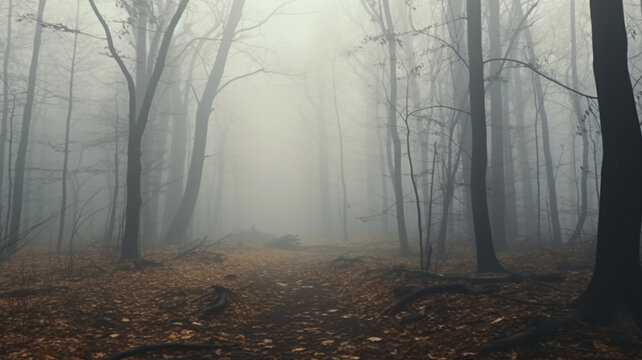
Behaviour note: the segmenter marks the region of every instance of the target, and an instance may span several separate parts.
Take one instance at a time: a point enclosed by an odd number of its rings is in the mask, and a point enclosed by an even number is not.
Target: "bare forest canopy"
[[[552,334],[570,329],[585,343],[608,330],[579,327],[627,319],[642,325],[642,279],[639,250],[642,192],[642,156],[639,114],[642,110],[642,1],[622,0],[70,0],[0,0],[0,107],[0,272],[0,313],[10,314],[0,324],[15,330],[19,320],[26,324],[29,310],[62,307],[75,290],[92,288],[67,310],[84,309],[99,289],[135,288],[137,273],[150,275],[147,288],[138,289],[128,316],[115,304],[108,316],[86,317],[112,342],[102,347],[72,346],[80,352],[72,356],[52,347],[33,355],[20,348],[32,337],[47,338],[33,324],[0,342],[0,357],[36,356],[119,359],[148,352],[207,353],[213,356],[275,358],[375,358],[381,348],[392,358],[434,358],[426,348],[436,347],[435,358],[478,357],[549,339]],[[461,323],[460,317],[431,317],[427,296],[493,298],[475,320],[483,322],[483,334],[476,338],[469,322],[464,332],[474,339],[461,348],[434,340],[418,324],[435,321]],[[352,329],[339,335],[331,323],[307,331],[320,348],[299,344],[282,330],[283,344],[270,336],[279,310],[296,323],[293,309],[312,297],[310,321],[326,316]],[[155,315],[145,311],[155,292],[169,268],[194,281],[216,267],[216,276],[191,283],[188,292],[172,274],[172,302]],[[250,317],[266,327],[251,347],[246,338],[205,336],[190,342],[207,323],[205,317],[228,329],[251,329]],[[618,341],[591,343],[592,351],[630,356],[642,355],[637,330],[627,329]],[[179,318],[149,341],[124,342],[122,322],[144,326],[159,317],[171,323],[170,315]],[[368,296],[366,287],[351,289],[362,304],[351,301],[349,279],[388,297],[393,287],[397,299]],[[538,307],[531,322],[528,311],[491,312],[508,304]],[[270,295],[273,282],[280,290],[265,311],[254,308],[257,299]],[[60,313],[49,318],[61,329],[72,313]],[[227,322],[219,316],[232,312],[246,323]],[[86,272],[97,282],[76,289],[70,278],[89,284]],[[363,337],[353,349],[346,338]],[[471,304],[459,303],[462,310],[474,314]],[[91,331],[69,325],[68,333]],[[415,342],[416,348],[401,349],[404,342]],[[550,357],[538,351],[521,356]],[[352,318],[375,319],[370,325]]]

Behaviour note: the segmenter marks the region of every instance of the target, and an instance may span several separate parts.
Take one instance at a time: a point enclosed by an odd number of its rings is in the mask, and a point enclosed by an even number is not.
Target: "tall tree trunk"
[[[598,96],[599,110],[602,127],[603,151],[602,176],[596,259],[594,272],[588,287],[577,303],[587,314],[600,320],[609,320],[621,314],[631,314],[638,324],[642,324],[642,274],[640,266],[639,243],[642,209],[642,139],[637,111],[628,69],[627,48],[627,35],[622,1],[604,0],[590,0],[594,60],[593,64]]]
[[[348,203],[346,182],[345,175],[344,153],[343,134],[341,120],[338,105],[336,83],[336,77],[333,72],[333,98],[335,114],[337,125],[339,140],[340,169],[340,174],[342,194],[342,228],[343,240],[347,242],[348,240],[348,210],[349,208]]]
[[[410,251],[409,249],[405,215],[403,187],[402,182],[401,143],[397,125],[397,95],[398,91],[397,86],[397,44],[395,36],[394,27],[390,7],[389,0],[382,0],[385,23],[385,33],[388,49],[389,71],[388,129],[392,142],[393,168],[392,179],[395,203],[397,227],[400,244],[400,253],[403,255],[408,255]]]
[[[496,257],[492,237],[488,209],[486,190],[487,146],[487,137],[485,113],[484,78],[482,47],[481,0],[467,0],[468,47],[469,59],[470,87],[470,96],[472,131],[471,195],[477,258],[477,271],[481,273],[502,271],[503,269]]]
[[[234,0],[231,8],[212,70],[198,106],[196,116],[194,143],[185,191],[177,212],[165,236],[165,242],[184,237],[195,209],[199,191],[205,157],[208,125],[213,103],[218,91],[224,73],[229,52],[234,39],[236,28],[240,21],[245,0]]]
[[[578,123],[578,130],[580,134],[582,142],[582,159],[580,185],[580,204],[578,217],[578,221],[574,230],[569,239],[570,244],[576,242],[581,236],[582,230],[588,214],[588,185],[589,163],[589,145],[588,132],[586,126],[586,118],[582,111],[579,95],[575,94],[570,94],[573,107]],[[570,0],[571,38],[571,66],[572,88],[578,89],[579,85],[577,63],[577,46],[575,12],[575,0]]]
[[[215,233],[222,233],[219,228],[222,223],[222,207],[224,198],[225,170],[226,164],[225,151],[225,147],[227,136],[230,126],[231,125],[226,125],[222,130],[219,136],[218,150],[217,153],[216,182],[215,196],[213,200],[214,202],[213,216],[211,219]]]
[[[105,240],[107,244],[111,247],[114,236],[115,227],[118,210],[118,201],[120,186],[119,182],[120,178],[119,169],[119,126],[120,116],[119,118],[117,96],[116,99],[116,111],[114,133],[114,181],[114,185],[111,202],[110,213],[106,229]]]
[[[127,81],[129,98],[129,119],[127,178],[127,190],[125,224],[120,257],[121,261],[140,258],[139,243],[141,196],[141,153],[142,139],[148,120],[154,95],[162,74],[174,31],[190,0],[181,0],[165,32],[157,58],[140,106],[141,111],[137,112],[136,87],[132,76],[115,48],[109,28],[96,6],[94,0],[89,0],[91,7],[105,32],[110,52]]]
[[[9,116],[9,92],[8,69],[12,47],[11,46],[12,42],[13,4],[13,0],[9,0],[7,11],[7,29],[5,41],[5,50],[3,56],[3,73],[2,77],[3,81],[3,99],[2,118],[0,126],[0,199],[3,199],[3,192],[5,161],[5,149],[6,145]],[[4,218],[2,215],[4,207],[2,201],[0,201],[0,219]],[[2,238],[4,224],[2,224],[0,220],[0,238]]]
[[[514,113],[517,129],[516,133],[517,147],[518,168],[521,179],[521,206],[523,230],[523,236],[527,238],[532,236],[537,232],[536,227],[536,215],[534,209],[535,203],[533,191],[531,164],[528,147],[527,132],[527,127],[524,118],[525,115],[524,102],[525,101],[522,90],[522,75],[520,70],[516,68],[514,78],[515,87],[513,95]],[[534,128],[536,132],[538,128]]]
[[[446,254],[446,240],[448,229],[450,208],[451,207],[455,192],[456,174],[458,169],[461,155],[461,148],[459,148],[453,160],[453,146],[455,131],[461,115],[458,111],[451,119],[447,138],[445,138],[448,150],[446,164],[444,171],[445,182],[443,187],[442,217],[438,232],[437,249],[437,256],[442,259],[444,259]]]
[[[328,144],[327,127],[325,115],[325,92],[322,88],[322,82],[319,78],[317,85],[318,89],[318,97],[316,105],[317,130],[318,134],[318,158],[319,164],[318,168],[319,184],[320,225],[319,234],[322,236],[329,236],[332,232],[332,214],[330,196],[329,169],[328,154]]]
[[[37,77],[38,64],[40,51],[43,25],[43,17],[46,0],[39,0],[37,14],[36,27],[33,44],[33,49],[28,81],[26,98],[23,115],[23,119],[15,166],[15,177],[13,186],[11,216],[9,226],[8,248],[5,253],[9,255],[17,251],[17,245],[21,235],[20,230],[24,194],[25,168],[27,153],[27,149],[29,142],[29,134],[30,130]]]
[[[491,216],[494,244],[498,251],[503,251],[507,249],[505,216],[506,202],[504,159],[504,124],[502,102],[501,62],[495,61],[491,63],[491,78],[489,86],[490,97],[491,135],[491,178],[492,182],[490,199],[491,205]],[[490,58],[502,58],[500,22],[500,7],[499,0],[488,0],[489,20]]]
[[[58,229],[57,246],[56,248],[57,254],[61,254],[62,248],[62,244],[64,233],[66,209],[67,205],[67,182],[68,164],[69,152],[70,128],[73,110],[74,80],[75,76],[76,60],[78,37],[78,32],[75,32],[73,45],[68,94],[68,108],[65,126],[65,137],[64,146],[61,188],[62,197],[61,198],[59,224]],[[75,27],[77,30],[79,23],[80,1],[78,0],[77,5]]]
[[[504,133],[505,170],[506,198],[506,213],[505,217],[506,229],[506,233],[508,241],[516,239],[519,235],[517,216],[516,185],[515,164],[513,153],[513,135],[511,132],[511,127],[508,114],[509,112],[509,107],[508,96],[503,96],[503,117],[505,120],[506,127]],[[511,94],[512,88],[508,91],[508,82],[506,88],[506,94]]]
[[[382,212],[381,219],[382,231],[386,239],[390,234],[390,227],[389,218],[388,201],[389,195],[388,182],[385,174],[390,173],[387,159],[389,158],[388,141],[383,141],[380,129],[378,128],[379,112],[378,110],[379,104],[374,105],[377,107],[376,117],[377,121],[377,135],[379,155],[379,167],[381,171],[380,179],[381,191],[381,208]]]

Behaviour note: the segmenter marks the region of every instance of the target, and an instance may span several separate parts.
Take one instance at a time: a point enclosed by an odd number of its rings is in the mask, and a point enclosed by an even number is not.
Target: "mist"
[[[571,357],[577,354],[559,341],[558,329],[599,358],[609,355],[633,358],[641,354],[638,327],[625,330],[630,347],[617,345],[618,339],[595,345],[608,329],[576,329],[577,322],[608,324],[621,313],[640,325],[642,289],[639,254],[642,166],[640,147],[641,4],[633,1],[393,0],[28,0],[0,0],[0,51],[3,61],[0,137],[0,295],[1,324],[13,334],[0,349],[3,358],[124,358],[120,350],[158,351],[184,358],[239,358],[493,358],[506,349],[523,358]],[[15,319],[59,324],[71,315],[28,315],[67,304],[73,293],[83,294],[66,310],[89,313],[64,336],[55,338],[20,328]],[[118,289],[142,284],[136,274],[146,277],[150,288],[168,281],[166,303],[153,315],[143,313],[151,301],[143,287],[130,293]],[[159,323],[148,339],[136,337],[119,316],[144,327],[161,318],[202,325],[203,332]],[[138,309],[87,310],[94,296],[106,293]],[[477,316],[469,302],[441,312],[430,307],[464,297],[490,300]],[[550,319],[522,337],[503,338],[532,323],[527,315]],[[67,345],[78,340],[73,357],[50,345],[58,341]],[[297,338],[292,331],[309,323],[322,329]],[[486,325],[483,331],[451,314],[466,314]],[[239,337],[215,338],[210,332],[216,325]],[[273,295],[274,306],[260,307],[253,302]],[[454,326],[436,336],[433,321]],[[98,331],[90,344],[74,334]],[[26,345],[32,337],[44,338],[42,346]],[[531,344],[554,339],[553,347]],[[94,317],[110,325],[88,323]]]

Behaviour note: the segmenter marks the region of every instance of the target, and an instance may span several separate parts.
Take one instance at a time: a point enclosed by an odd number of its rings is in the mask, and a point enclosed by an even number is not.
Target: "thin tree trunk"
[[[111,207],[107,228],[105,239],[108,245],[111,246],[114,237],[114,233],[117,214],[119,190],[119,132],[119,118],[117,98],[116,96],[116,110],[114,134],[114,189],[112,194]]]
[[[221,131],[217,156],[218,159],[216,171],[216,190],[214,200],[213,218],[211,219],[215,232],[222,233],[219,229],[220,224],[222,224],[222,212],[221,210],[224,198],[225,170],[226,163],[225,154],[225,147],[227,136],[230,126],[229,124]]]
[[[316,107],[317,128],[318,136],[318,158],[319,164],[318,168],[319,184],[319,195],[320,215],[321,219],[320,223],[321,227],[319,233],[322,236],[327,236],[331,234],[332,230],[332,214],[330,196],[329,167],[328,156],[328,145],[327,126],[325,116],[325,92],[321,87],[321,80],[318,80],[318,101]]]
[[[381,170],[381,192],[382,196],[381,201],[382,218],[381,222],[383,235],[387,238],[390,234],[390,229],[388,209],[388,182],[386,178],[386,170],[390,171],[387,165],[388,151],[387,140],[386,142],[382,139],[382,135],[377,122],[377,135],[379,155],[380,162],[378,163]]]
[[[589,145],[588,132],[586,126],[586,118],[582,111],[579,95],[575,94],[570,94],[576,117],[578,121],[578,128],[582,142],[582,159],[580,185],[580,204],[578,217],[578,221],[574,230],[569,239],[569,243],[573,243],[580,239],[581,235],[588,213],[588,185],[589,163]],[[571,66],[572,88],[579,89],[577,62],[577,45],[575,19],[575,0],[570,0],[571,36]]]
[[[15,167],[15,177],[13,186],[11,216],[9,226],[9,232],[7,254],[11,254],[15,252],[21,235],[20,230],[23,203],[25,175],[25,168],[29,138],[36,84],[43,25],[43,17],[46,0],[39,0],[36,21],[36,27],[33,44],[33,49],[28,81],[27,92],[23,115],[23,120]]]
[[[389,0],[383,0],[382,2],[385,21],[385,33],[388,49],[389,71],[388,128],[392,142],[393,168],[392,179],[395,198],[395,203],[397,227],[400,244],[400,253],[405,256],[410,253],[408,242],[405,215],[403,187],[402,183],[401,142],[397,127],[397,113],[396,113],[398,89],[397,88],[397,48],[393,22],[390,7]]]
[[[75,75],[78,36],[78,32],[75,32],[73,46],[71,64],[69,85],[68,94],[68,108],[65,126],[65,135],[62,172],[61,191],[62,194],[60,208],[60,216],[58,230],[57,244],[56,251],[60,256],[62,249],[62,244],[64,233],[66,209],[67,205],[67,182],[68,164],[69,152],[70,128],[73,110],[74,81]],[[80,1],[78,0],[77,5],[75,27],[77,30],[79,23]]]
[[[521,179],[521,206],[523,229],[523,236],[527,238],[536,234],[534,203],[535,205],[533,191],[531,165],[528,147],[528,141],[526,135],[528,130],[524,119],[525,114],[524,101],[525,101],[522,90],[522,75],[520,70],[516,68],[514,79],[515,87],[514,85],[513,99],[516,123],[517,127],[516,135],[517,145],[517,156],[519,160],[519,164],[518,168]]]
[[[337,125],[339,138],[340,164],[340,174],[342,194],[342,222],[343,240],[347,242],[348,240],[348,203],[346,181],[345,177],[344,156],[343,134],[342,129],[340,115],[337,102],[336,79],[333,72],[333,98],[335,114]]]
[[[5,162],[5,149],[6,145],[9,116],[9,92],[8,69],[12,46],[12,32],[13,0],[9,0],[7,11],[7,29],[5,41],[5,50],[3,56],[3,99],[2,118],[0,126],[0,198],[2,198],[3,191]],[[0,202],[0,219],[2,219],[2,214],[4,208],[2,202]],[[2,237],[4,224],[0,224],[0,237]]]
[[[460,147],[453,160],[453,145],[455,129],[461,115],[459,111],[451,120],[447,141],[448,152],[446,165],[444,170],[445,182],[443,190],[443,194],[442,217],[438,234],[438,240],[437,255],[440,259],[444,259],[446,255],[446,248],[445,244],[448,231],[449,217],[450,210],[455,192],[456,175],[462,152]]]
[[[165,236],[165,242],[184,237],[196,206],[201,181],[206,149],[208,125],[213,103],[218,91],[224,73],[229,52],[234,40],[236,28],[240,21],[245,0],[234,0],[226,23],[218,52],[206,86],[197,109],[196,118],[194,144],[187,178],[185,191],[177,212]]]

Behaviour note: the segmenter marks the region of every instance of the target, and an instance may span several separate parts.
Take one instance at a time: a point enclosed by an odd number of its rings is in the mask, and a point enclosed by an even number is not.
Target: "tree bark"
[[[506,200],[504,158],[504,128],[501,75],[501,62],[493,61],[490,66],[491,76],[489,87],[490,96],[491,136],[491,178],[492,182],[490,196],[493,237],[495,248],[500,251],[507,250],[508,246],[506,240]],[[500,7],[499,0],[488,0],[489,20],[488,26],[489,30],[490,58],[502,58],[500,22]]]
[[[155,63],[153,71],[146,88],[144,98],[140,104],[140,112],[137,111],[136,88],[133,78],[114,46],[113,40],[108,26],[95,4],[94,0],[89,0],[92,9],[104,29],[110,52],[127,81],[129,98],[129,127],[127,153],[127,193],[125,213],[125,224],[120,257],[121,261],[130,260],[140,259],[139,244],[141,198],[141,156],[142,138],[149,116],[154,95],[165,65],[166,59],[175,28],[190,0],[181,0],[164,34],[158,57]]]
[[[229,52],[234,39],[236,28],[240,21],[245,0],[234,0],[223,33],[220,46],[211,72],[197,109],[194,141],[190,165],[187,178],[185,191],[175,216],[165,236],[165,242],[184,237],[196,206],[201,181],[206,149],[208,125],[213,103],[218,91],[224,73]]]
[[[477,257],[477,271],[481,273],[503,271],[502,267],[497,259],[494,249],[489,218],[486,190],[487,144],[487,134],[486,129],[483,64],[482,48],[481,0],[467,0],[468,49],[469,57],[470,91],[470,96],[472,131],[471,195]]]
[[[591,0],[590,3],[594,59],[593,63],[602,129],[603,151],[602,176],[596,257],[594,273],[587,288],[576,304],[591,316],[600,320],[608,320],[624,313],[632,315],[638,324],[642,326],[642,274],[640,266],[639,242],[642,210],[642,138],[628,66],[627,51],[627,35],[622,1],[604,0]]]

